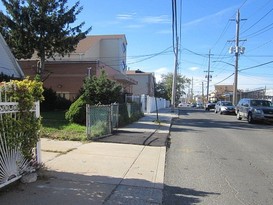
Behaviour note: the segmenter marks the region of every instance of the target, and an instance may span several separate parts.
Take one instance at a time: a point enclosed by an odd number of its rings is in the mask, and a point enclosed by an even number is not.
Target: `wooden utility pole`
[[[239,42],[242,41],[239,39],[240,29],[240,21],[243,20],[247,20],[245,19],[240,19],[240,12],[238,9],[237,13],[235,21],[236,21],[236,26],[235,43],[235,47],[231,47],[230,49],[230,53],[235,53],[235,61],[234,68],[235,66],[234,77],[233,94],[233,102],[232,100],[233,105],[236,105],[238,101],[237,98],[238,93],[237,95],[238,87],[238,67],[239,55],[244,53],[245,48],[239,46]]]
[[[208,58],[209,56],[208,65],[208,70],[203,72],[207,72],[206,79],[207,77],[207,103],[209,100],[209,83],[212,76],[209,74],[212,72],[214,72],[210,70],[210,66],[211,56],[212,55],[214,54],[211,54],[211,50],[209,50]]]

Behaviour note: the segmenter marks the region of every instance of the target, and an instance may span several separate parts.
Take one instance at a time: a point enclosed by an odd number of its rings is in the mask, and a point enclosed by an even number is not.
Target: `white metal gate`
[[[22,174],[29,169],[29,161],[25,159],[18,147],[12,147],[8,145],[6,137],[7,137],[6,133],[1,129],[0,136],[0,188],[1,188],[21,178]],[[0,121],[4,121],[3,120],[4,115],[15,116],[18,112],[18,102],[10,102],[8,98],[7,100],[5,87],[3,86],[0,91]],[[35,151],[35,155],[37,163],[41,163],[40,152],[40,142],[38,142]],[[34,112],[36,117],[39,118],[40,116],[40,109],[39,102],[36,102],[32,110],[30,111]],[[20,137],[21,133],[16,133],[16,137]]]

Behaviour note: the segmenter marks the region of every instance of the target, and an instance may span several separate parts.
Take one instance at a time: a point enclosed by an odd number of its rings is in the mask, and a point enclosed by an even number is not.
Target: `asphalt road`
[[[273,125],[260,123],[256,124],[248,124],[247,121],[238,121],[235,116],[215,114],[213,111],[207,112],[200,110],[183,108],[180,112],[179,119],[174,121],[171,131],[171,145],[167,152],[166,161],[163,204],[167,205],[176,204],[191,205],[191,204],[214,205],[273,205]]]

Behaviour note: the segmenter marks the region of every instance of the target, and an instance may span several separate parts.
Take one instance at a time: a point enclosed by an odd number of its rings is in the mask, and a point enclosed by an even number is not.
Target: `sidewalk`
[[[125,143],[119,142],[120,136],[116,138],[111,135],[109,142],[94,142],[86,143],[66,141],[58,141],[47,139],[41,139],[42,155],[42,160],[47,170],[39,173],[39,181],[29,184],[22,184],[6,193],[0,193],[0,204],[10,204],[14,205],[19,204],[37,205],[52,204],[65,204],[69,205],[80,204],[138,204],[162,204],[162,193],[164,181],[164,174],[166,147],[161,138],[167,139],[172,118],[177,116],[177,112],[171,112],[170,108],[159,110],[159,116],[160,126],[154,122],[157,118],[155,113],[147,114],[137,122],[133,123],[126,127],[118,130],[123,133],[122,138],[132,138]],[[130,143],[132,139],[138,143]],[[155,141],[160,142],[157,147]],[[141,137],[137,135],[142,132]],[[146,138],[142,138],[144,134]],[[107,141],[106,137],[103,141]],[[151,143],[147,143],[150,139]]]

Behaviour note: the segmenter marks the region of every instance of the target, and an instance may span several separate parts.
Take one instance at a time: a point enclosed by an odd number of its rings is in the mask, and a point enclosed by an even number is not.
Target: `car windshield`
[[[251,106],[262,107],[273,107],[272,103],[270,101],[262,100],[253,100],[250,102]]]
[[[225,106],[232,106],[232,103],[230,102],[223,102],[222,105]]]

